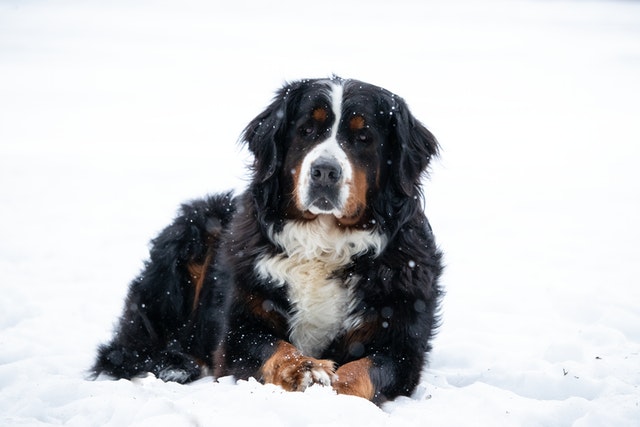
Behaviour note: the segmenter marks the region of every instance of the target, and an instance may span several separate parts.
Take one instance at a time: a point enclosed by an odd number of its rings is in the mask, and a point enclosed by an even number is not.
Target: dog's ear
[[[402,98],[394,96],[392,102],[391,134],[395,139],[394,177],[391,179],[396,180],[396,187],[407,196],[415,196],[419,190],[421,176],[426,170],[432,158],[438,155],[439,145],[433,134],[420,122],[415,118]]]
[[[258,182],[264,182],[274,175],[283,154],[279,152],[284,145],[283,140],[286,136],[288,106],[291,104],[296,83],[286,85],[278,91],[271,104],[261,113],[250,122],[244,130],[241,137],[254,156],[254,179]]]

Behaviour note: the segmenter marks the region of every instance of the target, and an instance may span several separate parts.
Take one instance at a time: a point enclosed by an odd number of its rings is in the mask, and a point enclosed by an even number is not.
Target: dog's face
[[[246,129],[244,136],[255,156],[255,182],[278,181],[282,214],[290,218],[313,220],[319,215],[332,215],[343,226],[364,226],[370,219],[372,200],[380,194],[391,192],[405,196],[413,196],[421,174],[437,150],[437,143],[431,134],[411,115],[402,99],[383,89],[359,81],[334,78],[302,81],[284,87],[268,109],[254,120]]]
[[[291,120],[286,139],[288,147],[284,160],[283,173],[290,173],[295,208],[304,218],[311,219],[319,215],[334,215],[342,225],[352,225],[360,222],[366,212],[369,195],[379,187],[379,178],[382,159],[389,157],[390,147],[384,145],[387,140],[386,127],[380,125],[383,121],[373,104],[361,94],[348,94],[356,89],[336,82],[323,82],[306,90]]]

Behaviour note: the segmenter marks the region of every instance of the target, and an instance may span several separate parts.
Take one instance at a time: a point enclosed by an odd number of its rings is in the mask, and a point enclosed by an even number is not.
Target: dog
[[[267,109],[250,122],[241,136],[254,158],[247,190],[241,194],[218,194],[184,204],[175,220],[152,241],[149,257],[140,275],[131,282],[121,318],[109,343],[100,346],[92,374],[128,379],[150,373],[165,381],[190,382],[205,375],[253,378],[297,392],[316,384],[333,388],[337,393],[359,396],[379,404],[403,395],[410,396],[417,385],[438,324],[441,289],[442,256],[423,210],[422,178],[440,147],[434,135],[411,114],[404,99],[382,88],[363,82],[334,76],[329,78],[301,80],[283,85]]]

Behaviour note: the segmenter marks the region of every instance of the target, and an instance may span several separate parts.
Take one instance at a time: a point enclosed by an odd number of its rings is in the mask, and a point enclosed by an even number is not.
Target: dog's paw
[[[374,397],[375,392],[375,388],[372,382],[369,372],[372,365],[371,360],[364,358],[342,365],[337,371],[332,386],[337,393],[358,396],[370,400]]]
[[[265,383],[271,383],[279,386],[288,391],[302,391],[314,384],[326,386],[330,386],[335,378],[335,363],[330,360],[321,360],[305,356],[291,344],[282,342],[276,351],[265,363],[262,368],[262,378]]]
[[[307,357],[303,357],[298,363],[294,363],[283,371],[285,378],[294,386],[294,390],[298,390],[302,391],[312,385],[317,384],[324,386],[330,386],[335,377],[334,370],[334,362],[327,360],[320,360]]]
[[[157,360],[150,361],[151,365],[149,371],[153,373],[159,378],[166,382],[188,383],[197,379],[201,376],[202,370],[196,360],[185,354],[174,351],[165,351],[160,354]]]
[[[189,382],[195,378],[197,374],[188,370],[184,369],[171,367],[163,369],[158,372],[158,378],[165,382],[175,382],[183,384]]]

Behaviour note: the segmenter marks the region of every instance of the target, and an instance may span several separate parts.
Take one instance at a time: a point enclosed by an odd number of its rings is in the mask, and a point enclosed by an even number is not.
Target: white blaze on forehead
[[[343,87],[335,83],[330,83],[330,94],[331,108],[334,118],[330,135],[326,140],[315,147],[306,155],[302,163],[298,183],[297,191],[300,196],[300,200],[304,208],[315,214],[322,213],[330,213],[338,217],[342,216],[341,211],[345,204],[349,196],[349,186],[352,180],[353,171],[347,155],[338,143],[337,134],[341,120],[342,108]],[[311,170],[312,164],[317,160],[322,158],[335,161],[341,167],[342,171],[340,182],[338,184],[340,188],[339,197],[339,205],[330,212],[322,211],[318,208],[314,206],[308,206],[314,201],[309,199],[309,193]]]
[[[331,83],[331,107],[334,114],[335,120],[333,124],[331,135],[330,139],[337,140],[337,133],[342,113],[342,107],[343,89],[342,85]]]

